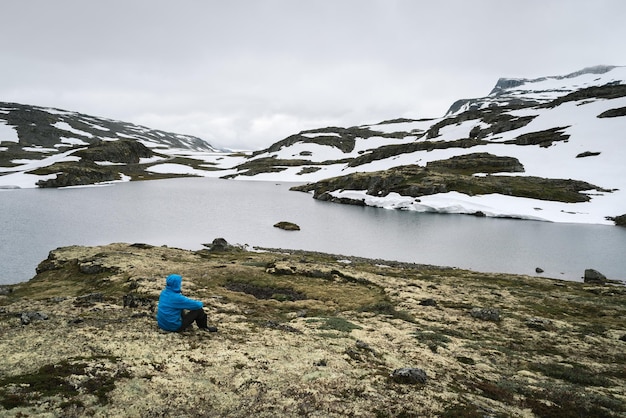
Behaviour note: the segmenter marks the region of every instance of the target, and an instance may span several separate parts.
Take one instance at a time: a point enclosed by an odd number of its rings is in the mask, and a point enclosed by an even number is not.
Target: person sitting
[[[202,330],[212,332],[217,332],[217,327],[209,327],[207,324],[207,316],[203,309],[203,303],[185,296],[181,293],[182,285],[182,276],[175,274],[170,274],[166,279],[166,286],[162,291],[159,298],[157,317],[158,326],[165,331],[178,332],[184,331],[194,323]]]

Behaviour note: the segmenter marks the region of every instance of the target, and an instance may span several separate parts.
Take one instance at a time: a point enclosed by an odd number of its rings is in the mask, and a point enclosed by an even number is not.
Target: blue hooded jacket
[[[158,327],[167,331],[178,331],[182,324],[182,310],[194,310],[203,308],[203,302],[188,298],[181,294],[182,276],[175,274],[171,274],[166,279],[166,288],[161,292],[158,305],[157,318]]]

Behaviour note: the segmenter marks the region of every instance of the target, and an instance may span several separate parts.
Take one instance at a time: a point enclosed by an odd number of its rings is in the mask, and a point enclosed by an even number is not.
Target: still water
[[[581,281],[585,268],[595,268],[611,279],[626,280],[626,228],[595,225],[561,224],[542,222],[481,218],[459,215],[424,214],[317,202],[309,194],[289,191],[290,184],[222,180],[202,178],[136,182],[89,188],[8,190],[0,191],[0,284],[23,282],[34,276],[36,266],[54,248],[70,245],[99,245],[113,242],[144,243],[198,250],[218,236],[232,243],[254,246],[313,250],[338,254],[466,268],[478,271],[535,274],[536,266],[544,269],[542,276]],[[272,226],[279,221],[293,221],[301,227],[300,231],[284,231]]]

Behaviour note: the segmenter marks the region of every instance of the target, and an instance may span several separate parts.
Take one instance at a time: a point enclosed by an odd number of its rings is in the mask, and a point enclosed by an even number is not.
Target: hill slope
[[[151,167],[158,163],[182,163],[188,168],[198,164],[186,158],[187,154],[217,153],[212,146],[200,138],[151,129],[124,122],[101,118],[63,110],[11,103],[0,103],[0,188],[33,187],[55,187],[90,184],[127,179],[163,178],[163,174],[151,171]]]
[[[346,417],[389,417],[412,416],[469,417],[623,416],[626,411],[626,378],[624,367],[626,292],[624,287],[458,270],[302,252],[192,251],[138,244],[114,244],[97,247],[65,247],[54,250],[38,267],[38,275],[28,282],[0,289],[0,371],[0,416],[111,416]],[[181,273],[185,295],[204,301],[211,323],[218,326],[220,332],[209,334],[194,329],[181,334],[158,331],[154,318],[159,293],[164,284],[165,271]]]
[[[318,182],[297,189],[314,192],[316,198],[344,203],[361,204],[406,210],[461,213],[555,221],[609,224],[626,212],[626,148],[623,141],[626,128],[626,67],[594,67],[561,77],[548,77],[535,80],[501,80],[487,97],[456,102],[445,117],[425,120],[402,119],[350,128],[328,128],[306,131],[293,135],[254,155],[229,177],[250,176],[256,179]]]

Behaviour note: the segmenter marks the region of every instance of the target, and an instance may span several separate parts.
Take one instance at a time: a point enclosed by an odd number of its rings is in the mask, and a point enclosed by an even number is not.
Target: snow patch
[[[0,120],[0,142],[12,142],[19,143],[19,138],[16,129],[12,126],[7,124],[5,120]]]
[[[202,170],[195,169],[191,167],[185,165],[172,163],[165,163],[163,164],[158,164],[150,167],[146,170],[148,171],[161,174],[176,174],[187,175],[206,176],[206,172]]]
[[[60,137],[61,143],[63,144],[84,146],[89,145],[88,143],[80,139],[76,138],[64,137]]]
[[[73,128],[72,126],[65,122],[57,122],[53,124],[52,125],[52,126],[58,129],[73,133],[81,136],[90,138],[94,138],[94,135],[90,133]]]

